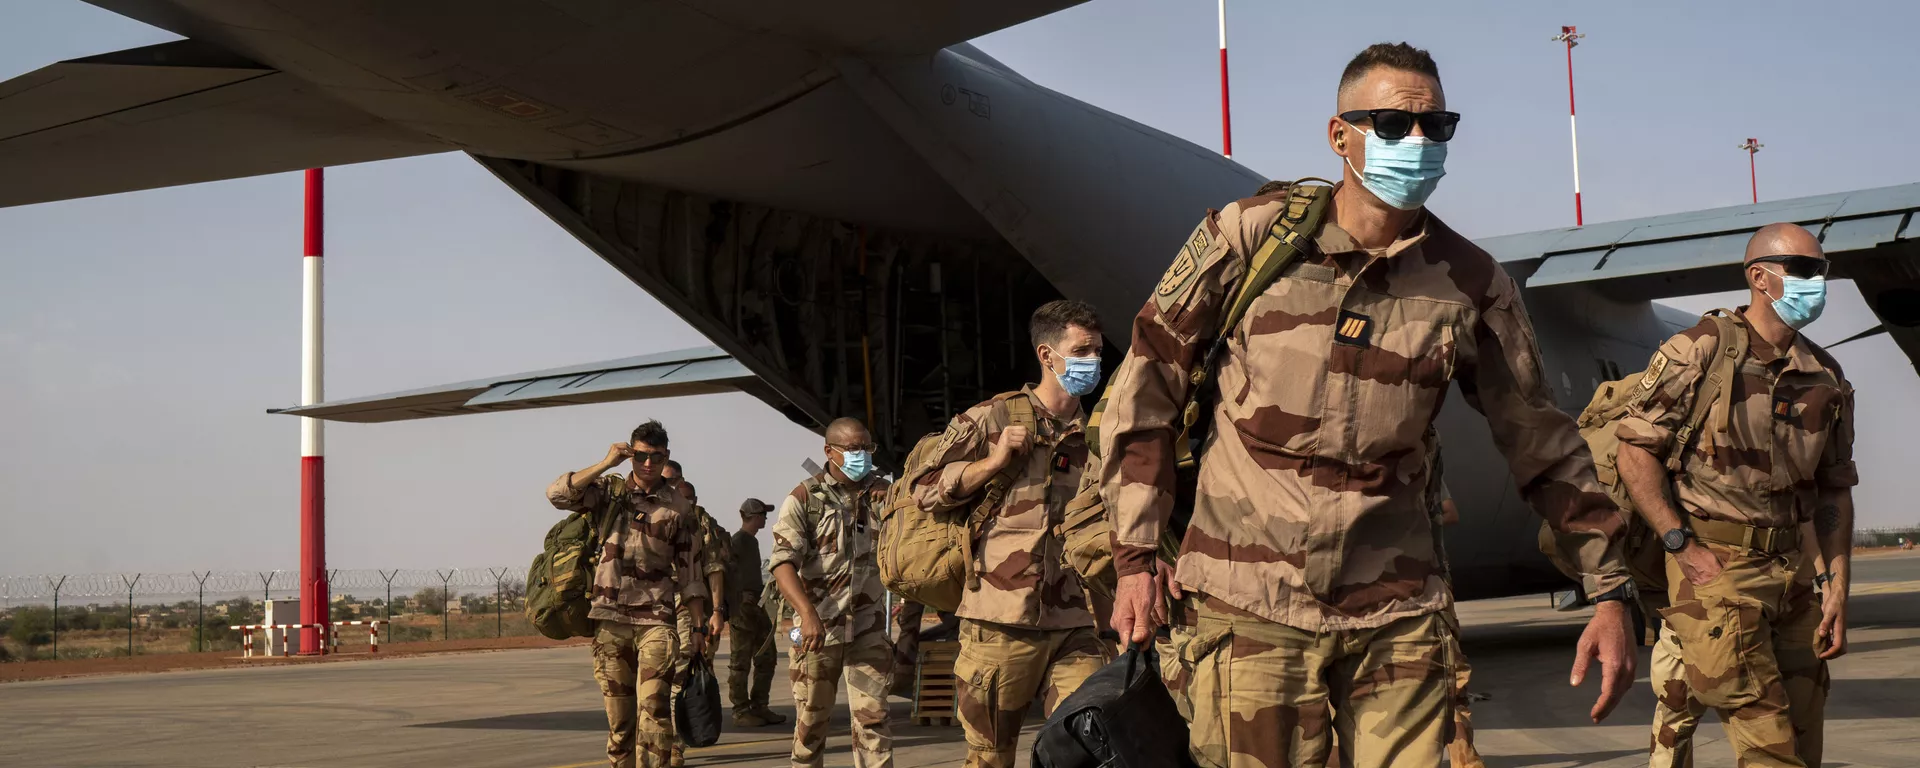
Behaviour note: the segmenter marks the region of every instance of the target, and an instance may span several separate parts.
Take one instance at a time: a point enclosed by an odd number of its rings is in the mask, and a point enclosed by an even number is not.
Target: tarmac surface
[[[342,664],[315,664],[75,678],[0,684],[0,766],[331,766],[363,768],[452,765],[509,768],[584,768],[604,764],[604,718],[587,648],[571,647],[384,659]],[[1491,768],[1645,766],[1653,697],[1643,674],[1631,697],[1601,726],[1586,720],[1599,677],[1574,690],[1565,681],[1585,612],[1555,613],[1542,595],[1461,604],[1466,650],[1475,667],[1473,689],[1493,697],[1473,706],[1477,741]],[[1920,552],[1857,558],[1848,655],[1835,662],[1826,736],[1826,765],[1888,768],[1920,764]],[[688,766],[785,766],[792,721],[779,727],[727,730],[720,745],[689,751]],[[961,765],[965,744],[958,726],[908,726],[909,702],[894,700],[896,768]],[[1703,768],[1734,765],[1717,718],[1710,714],[1698,735],[1697,764]],[[850,766],[844,708],[837,712],[826,765]],[[775,676],[774,709],[792,717],[784,673]],[[1028,721],[1028,738],[1040,721],[1036,712]]]

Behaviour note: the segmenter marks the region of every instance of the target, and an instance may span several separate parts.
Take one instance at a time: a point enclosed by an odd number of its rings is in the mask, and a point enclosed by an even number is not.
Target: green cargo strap
[[[984,555],[976,552],[975,541],[981,527],[1004,499],[1015,477],[1025,466],[1014,460],[988,481],[979,503],[974,506],[968,520],[967,535],[963,538],[967,565],[967,590],[976,592],[980,586],[979,572],[985,565],[978,559]],[[1026,427],[1030,437],[1030,451],[1038,448],[1041,442],[1037,430],[1031,401],[1024,392],[1001,401],[1007,410],[1010,426]]]
[[[1212,340],[1203,358],[1190,374],[1191,387],[1182,415],[1181,435],[1175,440],[1176,465],[1189,466],[1195,461],[1187,439],[1201,419],[1206,392],[1218,360],[1248,309],[1304,251],[1306,244],[1319,228],[1331,195],[1331,182],[1312,177],[1290,184],[1286,211],[1272,225],[1268,236],[1253,255]],[[1306,186],[1304,181],[1320,181],[1330,186]]]
[[[1697,538],[1707,541],[1777,555],[1796,551],[1800,544],[1799,537],[1800,531],[1797,526],[1775,527],[1755,527],[1732,522],[1689,517],[1686,522]]]
[[[1715,356],[1698,387],[1686,423],[1676,434],[1665,463],[1670,472],[1679,472],[1684,464],[1685,454],[1715,404],[1722,404],[1723,420],[1717,427],[1723,433],[1727,431],[1732,411],[1732,385],[1739,372],[1739,364],[1748,348],[1748,341],[1744,327],[1722,315],[1729,310],[1717,309],[1706,315],[1716,325]],[[1712,443],[1708,442],[1708,453],[1712,452]]]

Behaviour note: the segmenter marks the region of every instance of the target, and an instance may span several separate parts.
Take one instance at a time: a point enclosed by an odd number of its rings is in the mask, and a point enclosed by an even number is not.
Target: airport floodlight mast
[[[1226,0],[1218,0],[1218,30],[1223,146],[1223,156],[1230,159],[1232,155],[1227,43],[1225,14],[1226,8]]]
[[[1566,46],[1570,125],[1572,141],[1574,201],[1576,214],[1576,226],[1583,226],[1583,219],[1578,166],[1577,130],[1571,50],[1584,35],[1576,33],[1576,26],[1561,26],[1561,35],[1553,36],[1551,40],[1564,42]]]
[[[1764,145],[1760,144],[1756,138],[1749,138],[1742,144],[1737,147],[1748,152],[1750,163],[1750,182],[1752,194],[1752,201],[1757,205],[1757,171],[1754,156]]]
[[[324,633],[320,628],[330,623],[330,600],[325,559],[323,425],[319,419],[301,417],[301,561],[299,578],[300,600],[300,655],[324,654]],[[301,405],[306,406],[323,401],[322,264],[324,225],[324,190],[323,169],[305,171],[305,221],[303,259],[302,368]]]

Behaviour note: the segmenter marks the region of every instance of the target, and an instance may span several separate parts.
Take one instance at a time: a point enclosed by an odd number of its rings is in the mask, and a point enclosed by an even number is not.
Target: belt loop
[[[1749,526],[1743,526],[1743,548],[1750,550],[1755,549],[1754,543],[1756,528]]]

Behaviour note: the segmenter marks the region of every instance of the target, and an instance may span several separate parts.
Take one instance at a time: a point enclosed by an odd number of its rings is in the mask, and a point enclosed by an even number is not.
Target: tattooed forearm
[[[1820,536],[1825,537],[1837,531],[1840,525],[1840,510],[1838,505],[1832,504],[1825,504],[1816,511],[1814,517],[1814,524],[1817,532]]]

